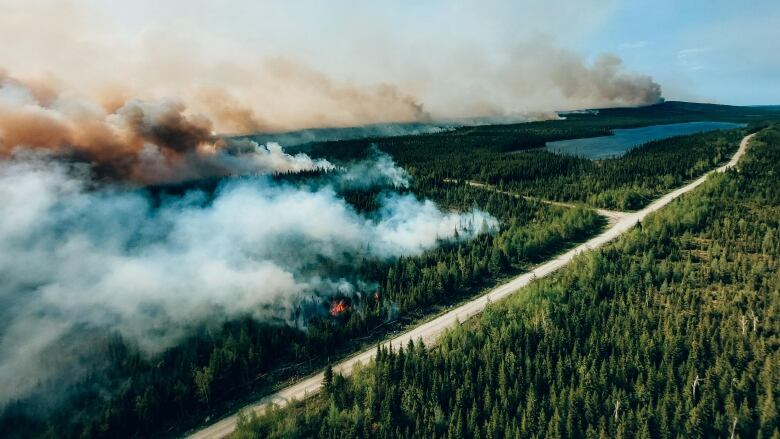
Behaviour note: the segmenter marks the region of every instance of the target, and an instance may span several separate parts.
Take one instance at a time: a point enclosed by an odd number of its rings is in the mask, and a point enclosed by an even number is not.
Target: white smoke
[[[324,258],[348,264],[347,258],[362,256],[383,258],[417,254],[447,239],[467,239],[498,226],[496,219],[480,211],[464,213],[443,212],[430,201],[419,201],[415,196],[392,194],[379,198],[380,208],[371,218],[359,214],[330,188],[306,189],[275,183],[265,177],[235,179],[218,189],[212,199],[197,191],[155,206],[143,191],[94,187],[86,168],[28,156],[0,163],[0,283],[0,361],[0,403],[22,395],[51,374],[40,355],[75,327],[117,331],[152,354],[176,342],[194,324],[245,315],[287,318],[297,302],[305,298],[361,290],[361,281],[305,269]],[[261,160],[274,161],[283,152],[271,145]]]
[[[314,159],[303,153],[292,155],[285,153],[281,145],[275,142],[269,142],[263,146],[253,140],[242,139],[229,139],[227,148],[217,157],[225,168],[230,169],[233,173],[241,175],[251,173],[265,172],[284,173],[318,170],[331,170],[336,167],[324,159]]]
[[[470,238],[478,234],[495,230],[498,226],[497,220],[490,215],[479,210],[474,210],[469,213],[446,213],[441,211],[432,201],[428,200],[421,202],[411,195],[400,196],[396,195],[390,195],[382,198],[382,205],[380,209],[381,220],[376,224],[376,236],[381,250],[389,254],[399,254],[418,253],[427,248],[431,248],[441,239],[449,239],[456,235],[464,236]]]
[[[342,167],[334,183],[340,187],[345,189],[354,188],[383,187],[388,186],[395,188],[409,188],[411,177],[407,171],[402,168],[397,166],[392,157],[381,151],[374,145],[372,145],[367,159],[354,162],[346,167]]]

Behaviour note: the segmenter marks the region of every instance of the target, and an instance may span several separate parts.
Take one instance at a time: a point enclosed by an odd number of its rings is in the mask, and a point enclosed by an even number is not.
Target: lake
[[[620,156],[633,147],[652,141],[671,137],[718,130],[731,129],[745,127],[746,124],[723,122],[690,122],[682,123],[659,125],[628,129],[613,129],[613,135],[600,137],[584,138],[547,142],[544,149],[551,152],[580,156],[594,160]]]

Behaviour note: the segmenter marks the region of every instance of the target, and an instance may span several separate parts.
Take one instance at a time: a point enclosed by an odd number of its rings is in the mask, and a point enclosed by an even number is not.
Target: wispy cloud
[[[680,68],[689,71],[696,71],[705,69],[705,59],[706,55],[715,51],[717,49],[706,47],[700,47],[696,48],[688,48],[679,50],[676,55],[677,63]]]

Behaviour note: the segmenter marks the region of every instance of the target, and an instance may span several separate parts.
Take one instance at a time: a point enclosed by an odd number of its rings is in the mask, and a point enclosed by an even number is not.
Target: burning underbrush
[[[329,314],[333,317],[343,317],[347,316],[352,309],[351,300],[347,298],[336,298],[331,301],[329,309]]]

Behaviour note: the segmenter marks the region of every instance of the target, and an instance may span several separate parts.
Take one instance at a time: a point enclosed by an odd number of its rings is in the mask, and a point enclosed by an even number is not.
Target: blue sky
[[[717,0],[656,1],[638,0],[618,3],[609,18],[593,37],[578,44],[578,49],[589,52],[610,51],[619,55],[633,69],[650,74],[664,85],[666,94],[672,98],[703,100],[734,104],[780,104],[780,2],[771,0],[759,0],[740,2]]]

